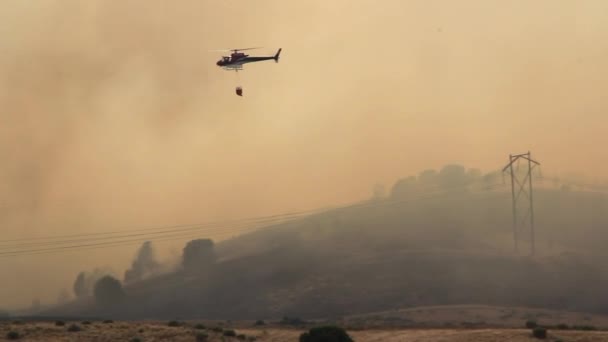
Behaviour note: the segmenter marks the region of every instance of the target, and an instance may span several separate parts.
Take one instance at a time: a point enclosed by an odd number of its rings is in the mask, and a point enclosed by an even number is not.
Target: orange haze
[[[542,163],[544,174],[579,174],[591,181],[602,180],[608,172],[608,100],[608,2],[601,0],[431,1],[427,0],[201,1],[4,0],[0,14],[0,227],[3,239],[92,232],[263,215],[355,201],[370,196],[375,183],[382,183],[388,188],[401,177],[454,162],[491,172],[505,164],[509,154],[530,151]],[[0,307],[27,306],[35,297],[52,304],[63,287],[69,290],[78,271],[109,266],[121,276],[135,252],[135,246],[0,259]],[[273,54],[279,46],[284,49],[278,65],[271,61],[248,65],[238,74],[221,70],[214,63],[223,54],[212,49],[263,46],[251,54]],[[184,241],[158,244],[162,256],[179,255]],[[242,99],[234,94],[236,84],[245,87]]]

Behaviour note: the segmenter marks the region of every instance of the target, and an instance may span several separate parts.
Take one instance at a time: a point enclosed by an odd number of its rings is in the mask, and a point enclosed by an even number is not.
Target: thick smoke
[[[4,239],[53,235],[106,232],[145,226],[172,225],[273,214],[350,202],[369,197],[370,186],[377,183],[392,184],[404,175],[458,161],[488,170],[503,166],[509,154],[532,150],[547,172],[583,172],[599,178],[608,173],[604,150],[607,145],[605,90],[608,86],[606,1],[598,0],[579,2],[536,1],[492,2],[481,0],[442,2],[387,0],[382,2],[310,1],[183,1],[170,5],[160,0],[103,1],[2,1],[0,63],[0,223]],[[29,306],[31,298],[40,297],[43,303],[55,302],[58,290],[72,285],[75,274],[96,264],[125,272],[131,265],[133,249],[128,246],[1,259],[0,269],[10,275],[0,290],[0,298],[8,307]],[[208,50],[263,45],[256,53],[265,54],[284,47],[281,63],[255,64],[238,75],[218,70],[214,63],[222,53]],[[155,245],[160,259],[172,249],[179,253],[185,241],[170,241]],[[245,97],[237,98],[233,92],[236,85],[244,85]]]

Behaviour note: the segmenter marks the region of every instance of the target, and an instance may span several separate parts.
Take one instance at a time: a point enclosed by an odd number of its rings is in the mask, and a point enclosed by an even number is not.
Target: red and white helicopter
[[[273,60],[278,63],[280,54],[282,50],[280,47],[274,56],[251,56],[240,51],[255,49],[260,49],[258,48],[246,48],[242,49],[220,50],[221,51],[233,51],[229,56],[222,56],[222,59],[216,62],[216,65],[226,70],[232,70],[236,71],[243,70],[243,65],[249,63],[269,60]],[[242,96],[243,90],[241,86],[236,86],[236,93],[238,96]]]
[[[273,60],[276,62],[278,62],[280,54],[282,50],[280,47],[277,52],[274,56],[251,56],[239,51],[242,51],[254,49],[260,49],[258,48],[247,48],[243,49],[231,49],[232,53],[230,56],[224,56],[215,64],[227,70],[242,70],[244,64],[268,60]]]

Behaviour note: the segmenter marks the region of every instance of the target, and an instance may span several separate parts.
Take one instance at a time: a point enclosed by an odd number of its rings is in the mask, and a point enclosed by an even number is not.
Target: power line
[[[203,233],[208,234],[216,234],[233,235],[237,233],[249,232],[264,227],[265,224],[289,223],[305,215],[299,216],[286,221],[284,219],[286,215],[295,215],[293,213],[266,216],[264,221],[259,218],[236,220],[241,221],[240,225],[226,225],[199,227],[193,227],[186,229],[176,229],[159,232],[125,235],[110,237],[113,239],[124,239],[115,241],[95,242],[100,240],[99,238],[85,239],[76,241],[86,243],[50,247],[58,244],[67,244],[75,241],[72,240],[62,241],[52,241],[44,243],[39,243],[35,245],[26,245],[25,247],[49,247],[47,248],[23,249],[17,249],[25,246],[21,245],[4,246],[5,251],[0,252],[0,257],[4,257],[39,254],[43,254],[68,250],[76,250],[102,248],[141,243],[145,241],[154,241],[171,240],[199,236]],[[336,208],[334,212],[337,213],[343,210],[382,206],[386,207],[398,204],[408,203],[417,200],[431,199],[450,192],[451,188],[462,188],[462,184],[451,187],[447,187],[442,191],[434,193],[429,193],[404,199],[392,200],[387,200],[376,202],[365,202]],[[502,186],[502,184],[491,184],[486,187],[489,190]],[[123,240],[128,237],[136,237],[134,236],[146,237],[145,239],[139,238]],[[311,210],[310,212],[315,212],[320,213],[320,210]],[[155,234],[163,234],[160,236],[150,236]],[[265,228],[267,229],[274,227],[270,225]],[[90,237],[98,234],[88,234]]]

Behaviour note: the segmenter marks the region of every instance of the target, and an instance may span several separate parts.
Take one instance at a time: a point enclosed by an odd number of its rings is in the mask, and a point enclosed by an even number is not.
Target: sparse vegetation
[[[71,324],[68,328],[67,331],[70,332],[80,332],[82,329],[79,325],[75,324]]]
[[[353,342],[352,338],[351,338],[343,328],[336,326],[323,326],[311,328],[308,332],[306,332],[300,335],[299,341],[302,342]]]
[[[559,324],[558,324],[556,328],[560,330],[568,330],[569,328],[569,326],[567,324],[561,323]]]
[[[66,323],[63,321],[59,320],[55,322],[55,325],[58,326],[65,326]]]
[[[18,332],[14,331],[11,331],[7,333],[6,338],[9,340],[17,340],[21,338],[21,336]]]
[[[265,325],[265,321],[263,320],[257,320],[254,325],[257,326],[261,326]]]
[[[104,320],[103,323],[106,324],[111,324],[115,322],[112,320]]]
[[[180,322],[173,320],[171,321],[169,321],[167,325],[170,327],[180,327],[182,324]]]
[[[223,332],[223,328],[218,326],[217,326],[210,329],[214,332],[221,333]]]
[[[206,329],[205,325],[198,323],[200,324],[196,324],[194,328],[199,330],[203,330]]]
[[[547,330],[546,328],[537,326],[538,327],[533,328],[532,333],[535,338],[541,339],[545,339],[547,336]]]
[[[237,335],[235,331],[231,329],[228,329],[223,331],[223,335],[227,337],[236,337],[236,335]]]
[[[142,342],[142,341],[139,337],[135,337],[131,339],[130,342]]]
[[[81,324],[84,325],[88,325],[93,324],[89,321],[82,321]]]

